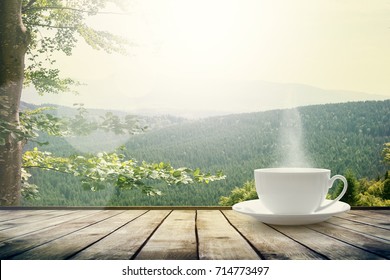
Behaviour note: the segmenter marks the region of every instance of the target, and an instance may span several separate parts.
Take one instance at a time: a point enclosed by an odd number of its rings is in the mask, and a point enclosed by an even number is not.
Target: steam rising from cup
[[[281,124],[280,139],[279,147],[281,147],[282,159],[280,166],[285,167],[311,167],[311,161],[306,154],[304,148],[303,149],[304,137],[303,128],[300,114],[297,108],[282,110]]]

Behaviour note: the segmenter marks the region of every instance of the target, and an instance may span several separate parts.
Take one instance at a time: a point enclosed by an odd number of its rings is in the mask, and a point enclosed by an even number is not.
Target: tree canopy
[[[134,160],[124,158],[122,154],[112,153],[101,153],[97,155],[78,155],[64,158],[36,149],[23,153],[23,148],[28,141],[34,141],[41,131],[53,135],[59,136],[77,131],[85,133],[98,129],[112,130],[117,133],[141,131],[132,117],[127,117],[123,123],[114,114],[108,114],[98,123],[90,122],[85,116],[85,110],[81,107],[77,116],[72,120],[63,120],[44,112],[45,108],[20,112],[19,106],[23,87],[33,86],[39,94],[55,94],[74,91],[81,82],[61,75],[60,65],[56,63],[55,55],[61,53],[70,56],[80,39],[84,40],[91,48],[108,52],[125,53],[127,43],[123,38],[102,30],[96,30],[87,25],[86,19],[99,13],[109,2],[123,7],[124,1],[116,0],[2,0],[0,6],[0,140],[0,205],[19,205],[21,194],[31,197],[36,191],[36,186],[28,184],[28,179],[32,176],[25,169],[37,168],[52,170],[69,174],[82,178],[83,186],[93,190],[101,189],[105,183],[113,184],[118,188],[131,188],[136,186],[149,195],[160,193],[146,184],[142,180],[154,179],[163,180],[169,184],[186,183],[193,181],[206,182],[223,179],[222,172],[216,175],[204,174],[198,169],[179,168],[175,169],[166,163],[152,164],[143,163],[138,166]],[[39,145],[46,144],[38,141]]]
[[[22,20],[29,34],[30,40],[27,51],[27,62],[25,70],[24,81],[25,86],[33,86],[40,94],[49,93],[59,93],[73,91],[80,82],[70,78],[62,77],[55,59],[55,54],[60,53],[70,56],[80,39],[84,40],[88,45],[97,50],[103,50],[109,53],[115,52],[120,53],[125,53],[126,49],[127,41],[120,37],[105,31],[96,30],[86,24],[86,19],[99,13],[105,7],[107,3],[112,3],[123,6],[123,1],[107,0],[86,0],[82,1],[44,0],[22,0]]]

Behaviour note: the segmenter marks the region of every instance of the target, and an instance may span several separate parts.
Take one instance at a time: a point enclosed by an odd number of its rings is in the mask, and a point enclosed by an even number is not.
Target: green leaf
[[[183,172],[177,170],[175,171],[174,171],[172,175],[176,178],[177,178],[181,177],[182,173]]]
[[[137,188],[147,195],[158,195],[159,191],[153,189],[152,187],[145,184],[146,179],[162,181],[169,185],[178,184],[188,184],[194,181],[208,183],[212,181],[224,179],[210,174],[205,175],[198,169],[193,172],[198,175],[193,180],[188,172],[192,170],[184,167],[176,169],[172,168],[169,163],[160,162],[159,164],[142,162],[141,165],[132,160],[125,160],[122,156],[115,153],[105,153],[77,155],[69,157],[57,157],[48,152],[39,151],[36,146],[32,151],[26,151],[23,156],[23,168],[38,168],[45,170],[57,171],[73,175],[81,180],[82,188],[93,191],[97,191],[103,189],[107,186],[111,185],[121,189],[126,189]],[[25,181],[29,180],[27,175]]]
[[[200,175],[200,171],[201,172],[199,168],[198,168],[194,171],[193,175],[196,177]]]

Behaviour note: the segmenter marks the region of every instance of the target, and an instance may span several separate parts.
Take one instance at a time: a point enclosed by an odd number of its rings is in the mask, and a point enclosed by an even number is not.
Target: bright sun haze
[[[77,102],[84,102],[89,107],[142,111],[149,110],[194,111],[198,108],[223,113],[262,110],[277,107],[278,102],[269,87],[260,86],[258,82],[269,82],[277,84],[300,84],[328,90],[340,90],[356,92],[349,97],[353,101],[360,92],[390,97],[390,22],[388,16],[390,12],[390,3],[384,0],[328,1],[295,0],[150,0],[146,1],[130,1],[125,12],[114,6],[107,6],[106,11],[118,12],[123,14],[101,14],[88,21],[97,29],[109,31],[127,38],[131,43],[126,57],[92,50],[82,42],[71,57],[58,56],[58,60],[65,75],[75,78],[88,85],[79,88],[80,96],[67,95],[38,97],[33,93],[23,96],[25,101],[38,100],[67,105]],[[259,104],[269,102],[269,106],[252,106],[255,93]]]

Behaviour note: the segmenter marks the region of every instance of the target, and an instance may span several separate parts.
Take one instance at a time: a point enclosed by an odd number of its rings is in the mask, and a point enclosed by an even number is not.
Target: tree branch
[[[129,15],[129,13],[110,12],[101,12],[89,10],[86,10],[74,8],[62,6],[44,6],[46,7],[40,6],[42,7],[31,7],[26,9],[22,9],[23,12],[25,12],[29,10],[55,10],[53,9],[62,10],[70,10],[82,13],[97,14],[106,14],[125,15]],[[31,0],[35,2],[37,0]]]
[[[36,10],[70,10],[78,12],[87,13],[92,13],[95,11],[85,10],[69,7],[63,6],[39,6],[37,7],[31,7],[23,10],[23,11]]]
[[[47,170],[58,172],[60,173],[73,175],[73,173],[59,170],[55,168],[51,168],[46,166],[34,165],[26,165],[28,166],[23,166],[21,167],[26,169],[35,168]]]
[[[27,9],[28,11],[31,7],[37,0],[31,0],[25,5],[27,6],[22,7],[22,10],[20,10],[24,13]]]
[[[75,26],[55,26],[51,25],[39,24],[30,24],[30,26],[34,26],[45,27],[49,28],[62,29],[77,29],[77,27]]]

